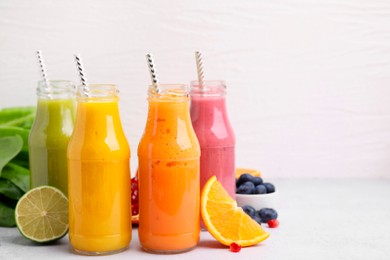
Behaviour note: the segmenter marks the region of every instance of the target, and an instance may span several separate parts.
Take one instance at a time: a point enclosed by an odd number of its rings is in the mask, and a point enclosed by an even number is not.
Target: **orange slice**
[[[137,214],[138,215],[133,215],[131,218],[132,224],[136,225],[139,224],[139,215]]]
[[[257,244],[269,237],[269,233],[265,232],[261,226],[242,210],[242,208],[238,207],[236,201],[232,199],[214,175],[207,182],[202,190],[201,199],[201,214],[205,225],[213,237],[221,243],[228,246],[234,242],[244,247]]]
[[[240,176],[241,175],[245,173],[248,173],[252,175],[252,176],[259,177],[262,175],[260,171],[254,169],[244,168],[236,168],[235,172],[236,178],[237,180]]]

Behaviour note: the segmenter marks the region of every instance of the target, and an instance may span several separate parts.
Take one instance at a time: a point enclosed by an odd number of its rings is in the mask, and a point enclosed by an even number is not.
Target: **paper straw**
[[[149,52],[146,56],[149,69],[150,75],[151,76],[152,84],[155,85],[155,86],[157,90],[159,89],[158,86],[159,85],[158,78],[155,67],[152,54],[150,53]]]
[[[77,67],[79,73],[79,77],[85,94],[88,94],[90,90],[89,90],[87,81],[83,67],[80,55],[78,54],[75,55],[75,59]]]
[[[46,70],[45,65],[42,54],[41,50],[38,50],[36,53],[37,55],[39,66],[42,78],[45,82],[46,83],[46,87],[49,88],[50,84],[49,83],[49,79]]]
[[[204,77],[203,66],[202,55],[200,51],[196,51],[195,54],[197,70],[199,84],[201,88],[204,88]]]

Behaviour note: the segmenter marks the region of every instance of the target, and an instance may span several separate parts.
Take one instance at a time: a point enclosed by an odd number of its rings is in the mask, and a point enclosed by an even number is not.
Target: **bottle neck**
[[[191,96],[191,110],[193,107],[198,108],[196,107],[207,109],[213,109],[215,108],[222,111],[226,110],[226,97],[224,96],[202,96],[194,95],[196,96]]]
[[[177,102],[173,101],[149,100],[149,108],[148,117],[151,118],[157,118],[157,122],[162,120],[161,116],[162,117],[166,120],[176,120],[178,116],[183,119],[188,117],[189,119],[189,101],[183,101]]]
[[[129,146],[125,137],[120,118],[118,99],[118,91],[115,85],[89,84],[86,86],[79,86],[77,94],[77,109],[75,125],[70,143],[67,150],[73,149],[72,157],[82,160],[114,161],[121,160],[128,160],[130,155]]]
[[[77,96],[77,101],[80,102],[116,102],[120,99],[118,95],[119,91],[116,86],[117,85],[111,84],[89,84],[85,86],[83,85],[78,87]]]
[[[191,93],[190,91],[191,97],[193,97],[212,98],[223,97],[226,95],[226,85],[224,81],[219,80],[207,81],[208,80],[204,81],[203,85],[200,85],[198,81],[191,81]]]
[[[179,120],[184,121],[190,122],[189,105],[189,96],[188,89],[186,85],[159,85],[157,90],[154,86],[149,87],[148,96],[149,107],[148,112],[148,120],[147,122],[148,126],[165,122],[170,122],[172,123]]]
[[[217,81],[204,81],[203,87],[199,85],[198,81],[191,81],[191,115],[192,117],[200,115],[206,116],[206,114],[210,116],[214,114],[218,114],[219,116],[223,116],[227,118],[225,114],[226,114],[226,86],[224,82],[215,80]]]
[[[235,140],[234,133],[229,120],[226,107],[226,88],[224,84],[219,84],[217,83],[213,85],[206,81],[202,89],[198,84],[192,83],[191,96],[191,118],[193,127],[197,135],[199,142],[203,148],[209,148],[232,147],[235,145]]]
[[[151,102],[157,101],[160,102],[188,102],[189,98],[189,90],[187,86],[188,85],[180,84],[159,84],[158,86],[154,85],[149,86],[148,93],[148,101]]]
[[[48,81],[42,81],[38,82],[37,93],[38,99],[43,100],[69,99],[74,99],[75,95],[75,85],[72,81],[62,80],[52,80]]]
[[[104,127],[111,124],[120,125],[119,109],[118,104],[119,98],[118,94],[119,92],[116,85],[110,84],[89,84],[86,86],[79,86],[77,93],[77,102],[78,100],[77,110],[76,123],[85,124],[85,128],[89,125],[95,125],[94,127],[98,127],[93,122],[93,121],[100,122],[101,126]]]
[[[104,147],[109,146],[113,150],[117,150],[119,146],[117,139],[124,139],[124,135],[119,111],[118,100],[118,96],[114,95],[115,96],[108,95],[96,96],[91,89],[88,96],[82,96],[78,95],[76,118],[74,130],[73,134],[76,135],[85,142],[90,143],[105,143]]]

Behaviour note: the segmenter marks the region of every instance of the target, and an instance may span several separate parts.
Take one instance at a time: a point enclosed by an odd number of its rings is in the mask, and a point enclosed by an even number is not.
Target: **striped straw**
[[[199,84],[201,88],[204,88],[204,77],[203,66],[202,55],[200,51],[196,51],[195,54],[197,70]]]
[[[76,54],[75,57],[75,59],[77,67],[79,73],[79,77],[85,94],[89,94],[90,88],[89,90],[88,85],[86,77],[84,72],[83,65],[81,59],[80,54]]]
[[[149,52],[146,56],[148,65],[151,78],[152,82],[152,84],[156,87],[157,91],[158,89],[159,91],[158,86],[159,85],[158,78],[155,67],[152,54],[150,53]]]
[[[42,54],[41,50],[38,50],[36,53],[37,55],[39,66],[42,78],[45,82],[46,83],[46,87],[49,88],[50,84],[49,83],[49,78],[48,78],[46,70],[45,65]]]

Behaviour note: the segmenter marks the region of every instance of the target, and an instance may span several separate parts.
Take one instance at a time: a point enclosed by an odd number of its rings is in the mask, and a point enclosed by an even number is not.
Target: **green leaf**
[[[26,152],[21,151],[18,155],[17,155],[9,162],[16,164],[25,168],[29,169],[29,154]]]
[[[2,176],[1,177],[9,180],[23,191],[26,192],[29,190],[30,186],[30,171],[27,169],[23,167],[13,163],[8,163],[4,168],[2,172]]]
[[[21,136],[23,140],[23,144],[22,151],[24,152],[28,152],[28,142],[29,130],[21,128],[22,127],[8,126],[0,126],[0,137],[12,136],[19,135]]]
[[[15,218],[15,212],[13,207],[11,207],[5,203],[6,201],[7,200],[2,197],[1,196],[0,205],[0,226],[5,227],[12,227],[16,225]]]
[[[21,137],[18,135],[14,136],[0,137],[0,177],[3,167],[21,151],[23,145],[23,141]]]
[[[31,129],[33,122],[34,122],[35,114],[31,114],[23,117],[17,118],[11,121],[9,121],[6,123],[1,124],[1,126],[11,126],[20,127],[26,129]]]
[[[30,129],[34,119],[35,115],[35,107],[29,106],[31,107],[15,107],[5,108],[0,110],[0,125],[3,126],[17,126]]]
[[[2,194],[7,197],[14,200],[18,200],[24,193],[16,186],[10,181],[6,179],[0,178],[0,194]]]

